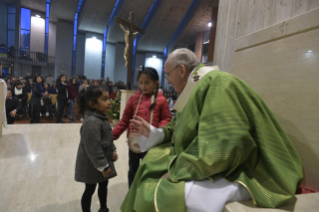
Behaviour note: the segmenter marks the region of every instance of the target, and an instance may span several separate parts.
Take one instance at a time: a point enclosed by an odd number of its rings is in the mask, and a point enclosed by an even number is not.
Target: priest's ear
[[[181,78],[184,78],[182,79],[187,78],[188,78],[189,73],[188,72],[186,68],[182,63],[179,67],[180,72],[181,76]]]

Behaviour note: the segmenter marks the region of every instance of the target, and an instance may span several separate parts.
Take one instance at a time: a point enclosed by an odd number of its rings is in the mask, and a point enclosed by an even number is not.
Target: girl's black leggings
[[[82,197],[81,201],[82,211],[85,212],[90,212],[92,197],[95,191],[96,187],[97,184],[89,184],[85,183],[85,190]],[[98,195],[101,209],[106,209],[107,207],[107,194],[108,190],[107,188],[108,184],[108,180],[105,181],[100,183],[99,182]]]

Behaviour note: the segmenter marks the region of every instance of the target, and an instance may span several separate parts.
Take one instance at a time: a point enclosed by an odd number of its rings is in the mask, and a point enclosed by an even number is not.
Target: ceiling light
[[[96,37],[91,37],[94,39],[96,39]]]
[[[208,22],[207,26],[208,24],[208,27],[210,27],[212,26],[212,22],[210,22],[212,21]]]
[[[313,51],[312,50],[308,50],[308,53],[312,53]]]
[[[156,55],[153,55],[153,58],[157,58]]]
[[[36,15],[37,19],[38,18],[42,17],[40,15]]]

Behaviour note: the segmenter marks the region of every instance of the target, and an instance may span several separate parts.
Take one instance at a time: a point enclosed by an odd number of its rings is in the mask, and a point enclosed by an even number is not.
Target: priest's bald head
[[[165,69],[165,77],[167,80],[169,85],[171,83],[177,93],[181,93],[186,85],[189,75],[196,66],[200,64],[196,56],[193,52],[188,49],[184,48],[182,48],[174,51],[169,55],[166,62],[164,67]]]

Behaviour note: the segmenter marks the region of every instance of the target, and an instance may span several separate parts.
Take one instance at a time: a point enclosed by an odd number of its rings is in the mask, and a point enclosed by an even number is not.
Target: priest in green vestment
[[[206,180],[211,185],[221,180],[242,186],[249,195],[255,205],[262,207],[273,208],[280,206],[292,198],[303,180],[302,165],[300,157],[283,129],[267,106],[256,92],[240,79],[230,74],[220,71],[215,67],[206,67],[198,62],[194,53],[186,49],[178,49],[170,54],[165,64],[165,77],[168,81],[180,95],[175,106],[177,112],[175,118],[165,127],[158,129],[151,126],[144,120],[139,117],[135,117],[131,124],[143,135],[140,143],[141,149],[149,151],[140,166],[133,183],[121,207],[121,212],[132,212],[172,211],[176,212],[193,211],[188,208],[185,194],[187,182],[202,182]],[[206,198],[210,199],[208,191]],[[217,201],[211,197],[211,202]]]

